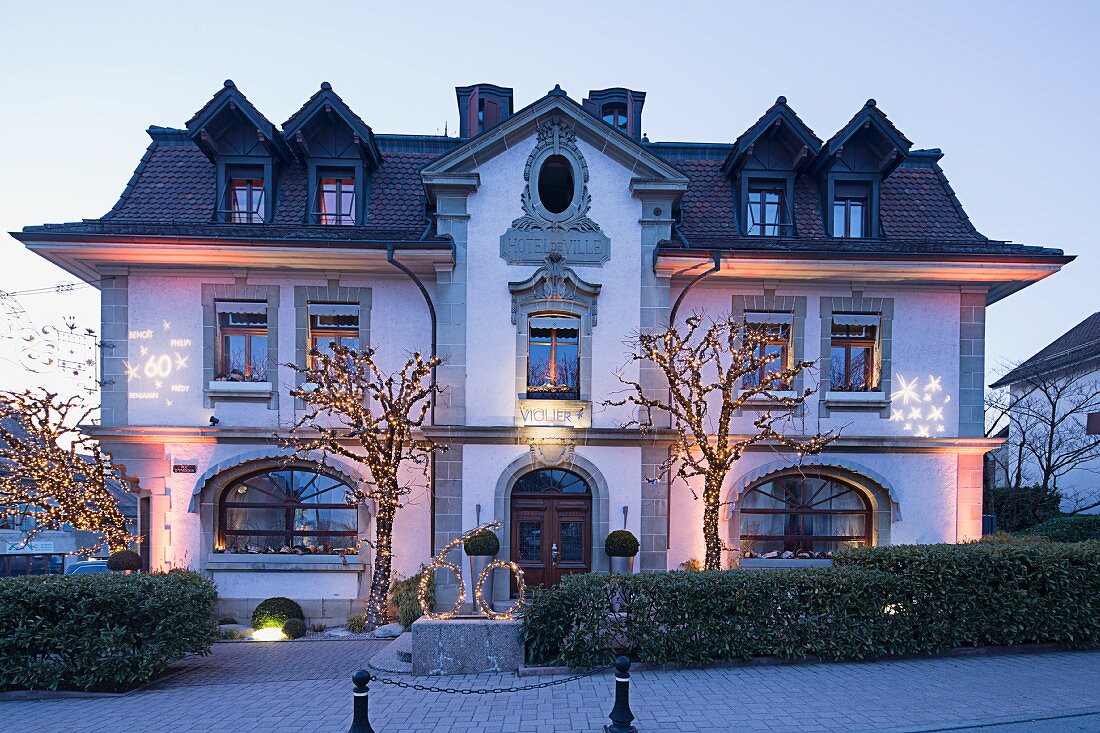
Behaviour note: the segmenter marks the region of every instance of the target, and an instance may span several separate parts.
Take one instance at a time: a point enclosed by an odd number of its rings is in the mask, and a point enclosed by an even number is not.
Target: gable
[[[529,144],[529,139],[536,135],[539,127],[558,119],[565,120],[574,128],[577,138],[624,166],[638,178],[687,185],[687,178],[674,167],[651,153],[629,138],[617,132],[586,111],[557,87],[551,93],[513,115],[495,128],[475,138],[425,168],[423,172],[425,182],[452,174],[470,173],[484,162],[515,146]]]

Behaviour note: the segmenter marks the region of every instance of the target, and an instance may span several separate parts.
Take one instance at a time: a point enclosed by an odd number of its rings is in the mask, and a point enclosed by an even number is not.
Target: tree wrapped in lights
[[[61,530],[66,525],[98,535],[99,539],[93,546],[81,548],[81,554],[93,555],[106,546],[112,553],[126,549],[132,540],[116,499],[108,489],[109,482],[124,487],[132,481],[125,473],[125,467],[113,463],[110,455],[95,441],[82,433],[79,426],[88,421],[93,410],[76,397],[63,398],[44,389],[0,393],[0,510],[7,521],[24,525],[24,545],[45,530]]]
[[[288,365],[304,377],[291,396],[305,403],[305,411],[283,442],[302,458],[319,452],[324,456],[338,456],[366,467],[372,483],[354,487],[347,501],[355,504],[373,501],[376,507],[375,562],[365,615],[368,630],[385,622],[391,580],[393,519],[412,489],[400,479],[403,464],[418,466],[426,474],[431,453],[439,447],[419,434],[429,411],[432,397],[440,391],[430,374],[442,361],[437,357],[424,358],[420,353],[414,353],[397,372],[385,373],[376,362],[376,350],[368,347],[360,351],[331,342],[327,351],[311,350],[307,366]]]
[[[701,497],[704,503],[703,528],[706,570],[720,569],[723,544],[719,531],[722,486],[731,468],[750,446],[760,443],[790,450],[800,456],[815,454],[837,436],[832,432],[794,438],[781,433],[778,424],[815,391],[811,388],[792,396],[787,392],[795,377],[815,365],[808,361],[776,364],[782,354],[766,350],[770,335],[765,325],[745,324],[731,314],[705,324],[703,315],[695,314],[687,318],[682,329],[672,326],[661,332],[639,334],[629,362],[655,366],[662,374],[669,389],[656,389],[618,375],[631,394],[621,400],[610,400],[606,404],[620,406],[628,403],[638,407],[637,417],[630,422],[644,433],[662,427],[656,415],[669,414],[674,435],[668,459],[661,468],[662,472],[691,486],[692,479],[703,478]],[[733,421],[745,404],[763,401],[778,410],[764,409],[752,423],[752,434],[735,434]]]

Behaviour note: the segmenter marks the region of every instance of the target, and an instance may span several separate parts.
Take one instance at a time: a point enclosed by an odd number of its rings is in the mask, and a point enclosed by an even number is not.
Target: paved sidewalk
[[[663,731],[878,731],[920,726],[928,730],[958,730],[962,721],[982,721],[982,733],[1100,731],[1100,651],[939,658],[885,662],[790,665],[635,673],[632,702],[640,733]],[[309,641],[303,642],[217,644],[211,657],[180,662],[180,673],[152,687],[126,696],[0,703],[0,729],[5,733],[139,733],[151,730],[178,733],[345,733],[350,723],[351,697],[350,673],[385,645],[380,641]],[[472,733],[600,731],[612,704],[613,684],[610,674],[600,674],[565,685],[508,695],[476,696],[420,692],[371,683],[371,722],[378,733],[424,732]],[[500,674],[470,677],[400,678],[443,687],[502,687],[547,681]],[[1088,709],[1095,714],[1038,721]],[[1030,722],[1008,723],[1014,716]]]

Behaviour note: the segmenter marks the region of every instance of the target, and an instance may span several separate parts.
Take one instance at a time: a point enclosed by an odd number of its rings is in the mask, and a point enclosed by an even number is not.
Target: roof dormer
[[[642,135],[641,116],[646,94],[640,91],[635,91],[623,88],[611,88],[600,90],[591,90],[582,103],[583,108],[602,120],[613,128],[635,140],[640,140]]]
[[[456,92],[460,117],[459,136],[465,138],[474,137],[494,127],[508,118],[513,114],[513,89],[501,87],[490,84],[483,83],[464,87],[456,87]]]
[[[821,140],[809,129],[788,105],[785,97],[780,96],[758,121],[737,139],[722,168],[724,174],[734,180],[738,204],[738,220],[742,234],[750,236],[789,236],[794,234],[795,219],[793,210],[795,177],[814,159],[822,144]]]
[[[382,157],[370,127],[349,108],[328,82],[323,82],[319,90],[283,126],[283,134],[297,157],[307,170],[307,200],[306,223],[333,225],[352,225],[364,223],[366,209],[367,179],[369,172],[381,166]]]
[[[880,213],[880,185],[907,157],[912,144],[877,107],[875,100],[871,98],[848,124],[823,144],[812,165],[822,193],[826,233],[835,238],[877,238],[884,235]]]
[[[280,132],[248,101],[231,80],[226,80],[222,89],[186,123],[190,138],[217,167],[215,202],[213,219],[220,222],[258,224],[273,221],[275,201],[275,180],[278,167],[292,156]]]

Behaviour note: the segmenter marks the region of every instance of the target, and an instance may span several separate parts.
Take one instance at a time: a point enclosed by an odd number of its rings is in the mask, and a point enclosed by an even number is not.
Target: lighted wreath
[[[494,531],[504,526],[502,521],[493,521],[468,531],[451,541],[433,560],[422,573],[418,587],[418,600],[421,610],[425,617],[434,620],[450,619],[457,616],[466,599],[465,583],[461,570],[456,564],[447,560],[446,556],[461,545],[469,538],[484,530]],[[495,620],[509,620],[521,608],[525,600],[525,583],[524,574],[519,565],[512,561],[494,560],[483,569],[478,578],[474,588],[474,600],[476,608],[487,618]],[[491,600],[483,598],[483,587],[491,572],[497,568],[506,568],[516,575],[518,598],[508,610],[498,613],[492,609]],[[447,569],[455,575],[458,585],[458,592],[454,607],[450,611],[432,612],[426,597],[429,584],[436,569]]]

